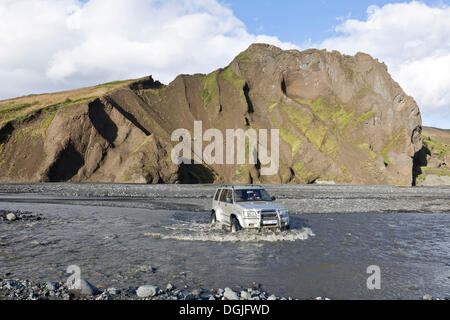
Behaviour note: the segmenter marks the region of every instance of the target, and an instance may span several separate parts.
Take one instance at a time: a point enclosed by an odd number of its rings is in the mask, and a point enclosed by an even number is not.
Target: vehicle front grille
[[[278,219],[278,216],[276,211],[274,210],[263,210],[261,213],[261,219],[265,220],[269,220]]]

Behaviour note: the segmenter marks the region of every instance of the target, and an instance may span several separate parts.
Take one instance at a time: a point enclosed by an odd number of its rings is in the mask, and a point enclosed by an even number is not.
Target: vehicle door
[[[212,202],[212,211],[213,209],[216,213],[219,206],[219,201],[220,193],[222,189],[217,189],[216,193],[214,195]],[[216,215],[217,217],[217,214]]]
[[[233,194],[231,189],[223,189],[219,199],[220,199],[221,215],[220,220],[222,223],[229,224],[230,222],[230,216],[233,211]]]

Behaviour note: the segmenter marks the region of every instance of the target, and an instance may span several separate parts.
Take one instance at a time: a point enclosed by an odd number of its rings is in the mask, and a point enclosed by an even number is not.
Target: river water
[[[436,212],[416,212],[407,206],[402,214],[400,201],[411,200],[411,189],[397,190],[394,198],[382,201],[391,201],[395,211],[390,213],[379,208],[380,195],[364,201],[367,205],[358,212],[346,213],[339,212],[339,205],[333,205],[337,212],[307,212],[313,210],[300,205],[308,198],[335,202],[345,206],[345,201],[361,202],[363,197],[353,193],[348,198],[331,196],[335,188],[316,189],[314,198],[305,196],[312,189],[297,187],[302,196],[286,195],[286,186],[268,188],[291,212],[292,230],[280,233],[270,232],[245,232],[234,234],[208,224],[209,216],[208,207],[214,187],[177,186],[151,187],[144,195],[124,196],[105,192],[95,197],[82,192],[76,196],[60,191],[38,189],[34,186],[24,194],[5,186],[0,197],[0,210],[27,211],[43,219],[34,221],[0,222],[0,278],[13,278],[46,281],[65,281],[68,276],[65,271],[69,265],[78,265],[84,278],[98,286],[123,288],[149,284],[165,287],[169,282],[178,287],[199,288],[247,288],[255,281],[261,283],[264,289],[276,295],[304,299],[320,296],[336,299],[420,299],[425,293],[440,298],[450,297],[450,200],[446,189],[425,189],[422,193],[414,190],[416,201],[433,201]],[[381,290],[367,289],[367,268],[372,265],[380,266],[381,274]],[[109,190],[123,191],[123,186],[108,185]],[[73,187],[78,190],[90,189],[92,185]],[[107,188],[98,184],[95,190]],[[190,193],[198,195],[197,200]]]

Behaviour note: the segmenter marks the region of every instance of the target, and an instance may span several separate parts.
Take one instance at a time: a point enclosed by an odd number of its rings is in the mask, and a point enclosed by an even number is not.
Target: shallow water
[[[43,220],[30,222],[18,221],[12,223],[0,222],[0,278],[14,278],[47,281],[63,281],[67,279],[66,268],[73,264],[80,266],[84,278],[97,285],[123,287],[155,284],[164,287],[169,282],[179,286],[214,288],[250,286],[253,281],[260,282],[267,291],[276,295],[303,298],[322,296],[337,299],[395,299],[420,298],[426,293],[440,298],[450,297],[450,214],[440,213],[357,213],[291,214],[292,230],[285,232],[246,232],[231,234],[218,227],[208,225],[209,213],[200,206],[187,205],[188,210],[182,210],[184,200],[174,198],[167,211],[159,201],[158,206],[144,199],[139,200],[144,208],[136,208],[136,201],[129,198],[120,199],[120,207],[105,199],[84,199],[83,205],[73,203],[75,198],[44,195],[9,194],[0,196],[0,210],[25,210],[42,216]],[[368,290],[365,283],[369,275],[365,272],[369,265],[378,265],[381,269],[381,290]],[[157,269],[150,272],[149,265]],[[181,194],[184,188],[177,186]]]

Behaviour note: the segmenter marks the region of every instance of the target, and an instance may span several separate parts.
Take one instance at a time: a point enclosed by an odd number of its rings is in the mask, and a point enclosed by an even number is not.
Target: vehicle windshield
[[[244,202],[263,201],[272,201],[272,199],[267,191],[263,189],[243,189],[239,190],[235,190],[235,201],[238,202]]]

